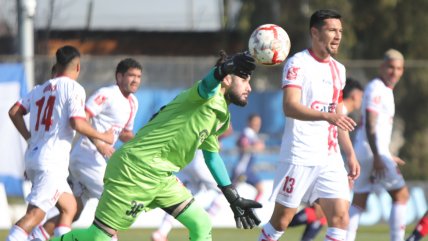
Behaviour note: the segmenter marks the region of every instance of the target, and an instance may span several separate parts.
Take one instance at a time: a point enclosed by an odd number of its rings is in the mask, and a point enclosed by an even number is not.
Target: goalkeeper
[[[232,185],[224,164],[219,154],[218,136],[228,129],[230,122],[230,113],[227,106],[232,103],[239,106],[245,106],[251,91],[250,80],[251,75],[256,66],[253,58],[246,53],[239,53],[229,57],[222,51],[221,56],[216,65],[202,80],[197,82],[189,89],[184,91],[152,117],[148,124],[138,131],[134,139],[126,143],[112,155],[107,165],[104,180],[104,190],[96,210],[94,222],[88,229],[80,230],[75,230],[52,240],[65,241],[109,241],[118,231],[128,229],[135,221],[140,213],[159,207],[174,217],[189,230],[190,241],[212,240],[211,233],[212,226],[209,216],[204,209],[195,203],[192,195],[178,180],[173,174],[189,164],[197,149],[202,149],[206,164],[229,203],[234,214],[237,228],[249,229],[257,226],[260,222],[253,212],[252,208],[262,208],[260,203],[250,200],[241,198]]]

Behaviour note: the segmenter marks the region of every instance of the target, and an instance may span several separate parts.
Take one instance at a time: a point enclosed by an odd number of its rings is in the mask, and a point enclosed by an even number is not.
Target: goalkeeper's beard
[[[232,91],[234,90],[228,90],[226,93],[225,97],[228,102],[231,103],[232,103],[238,106],[244,106],[248,103],[247,99],[243,99],[240,95],[235,92]]]

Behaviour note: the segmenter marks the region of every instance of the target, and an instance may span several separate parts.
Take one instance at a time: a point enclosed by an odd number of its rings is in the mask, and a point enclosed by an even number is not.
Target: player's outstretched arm
[[[207,165],[210,171],[217,183],[222,192],[229,203],[234,215],[237,228],[251,229],[255,227],[260,224],[260,221],[253,211],[253,208],[260,208],[263,206],[261,204],[252,200],[242,198],[235,189],[232,185],[225,166],[223,161],[220,156],[217,152],[211,152],[203,150],[204,158]]]
[[[114,140],[114,138],[113,129],[109,129],[109,130],[103,133],[101,133],[95,130],[86,120],[87,119],[77,118],[70,118],[70,123],[71,127],[81,134],[86,136],[90,138],[94,138],[99,139],[109,144],[113,144]]]
[[[200,96],[205,99],[211,98],[215,93],[220,83],[227,75],[232,74],[236,75],[242,78],[246,78],[252,74],[256,67],[255,61],[253,57],[247,52],[241,52],[226,58],[223,63],[217,65],[203,78],[198,87],[198,91]]]

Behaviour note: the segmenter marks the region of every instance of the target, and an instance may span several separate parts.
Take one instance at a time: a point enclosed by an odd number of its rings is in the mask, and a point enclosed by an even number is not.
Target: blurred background
[[[49,79],[56,49],[66,44],[76,46],[82,53],[82,71],[78,81],[84,86],[88,97],[97,88],[115,83],[114,73],[117,62],[126,57],[133,57],[143,64],[143,82],[137,95],[140,107],[135,124],[135,130],[144,125],[150,116],[182,90],[189,87],[212,67],[216,60],[218,52],[223,49],[230,53],[246,50],[250,34],[257,26],[267,23],[278,24],[286,30],[291,40],[291,55],[307,47],[309,43],[309,17],[316,10],[322,8],[334,8],[342,14],[344,34],[339,55],[335,57],[347,67],[347,75],[365,84],[377,75],[381,58],[387,49],[394,48],[401,51],[406,59],[406,68],[403,78],[394,91],[396,100],[396,115],[392,150],[408,163],[401,169],[410,186],[422,189],[423,204],[414,204],[417,210],[414,219],[426,210],[425,195],[427,188],[424,182],[428,176],[428,53],[426,45],[428,41],[428,14],[428,0],[301,0],[120,0],[0,0],[0,182],[4,183],[7,199],[23,196],[23,155],[26,145],[8,118],[7,112],[11,105],[35,85]],[[237,138],[245,127],[249,114],[258,113],[262,118],[261,134],[267,147],[258,157],[258,163],[254,167],[263,179],[272,179],[278,155],[284,121],[282,109],[281,73],[283,65],[269,67],[259,65],[252,79],[253,92],[246,108],[231,106],[234,133],[223,140],[223,155],[229,169],[237,160]]]

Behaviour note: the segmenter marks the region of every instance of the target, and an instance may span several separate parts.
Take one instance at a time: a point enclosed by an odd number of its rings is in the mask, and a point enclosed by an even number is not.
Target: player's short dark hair
[[[336,11],[331,9],[321,9],[323,10],[318,10],[313,13],[310,19],[309,29],[311,29],[313,27],[319,29],[325,24],[324,20],[327,19],[341,19],[341,15]]]
[[[142,71],[143,68],[139,62],[132,58],[127,58],[122,60],[118,63],[115,74],[119,73],[123,74],[127,72],[129,69],[134,68],[138,69]]]
[[[76,58],[80,58],[80,52],[74,47],[69,45],[65,45],[57,50],[56,53],[56,68],[60,66],[62,67],[66,67],[72,60]]]
[[[363,88],[360,82],[352,78],[348,78],[347,77],[345,86],[343,90],[343,98],[345,99],[349,97],[351,92],[356,89],[359,90],[363,91]]]

